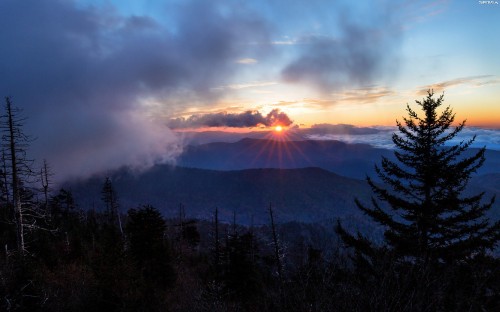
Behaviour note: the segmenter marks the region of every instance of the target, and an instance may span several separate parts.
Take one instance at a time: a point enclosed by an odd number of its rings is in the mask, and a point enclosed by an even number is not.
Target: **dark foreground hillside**
[[[218,171],[162,166],[156,166],[145,172],[136,173],[126,170],[117,171],[107,180],[102,176],[66,185],[73,193],[63,190],[54,192],[46,206],[40,201],[37,206],[50,214],[48,219],[38,220],[45,228],[26,232],[27,250],[25,256],[15,251],[15,226],[11,223],[0,223],[0,237],[5,245],[5,252],[0,252],[0,310],[9,311],[289,311],[497,311],[500,306],[500,275],[498,259],[486,253],[445,266],[427,267],[420,271],[385,252],[374,255],[374,262],[359,269],[353,266],[363,259],[349,249],[342,248],[343,244],[334,233],[334,223],[326,220],[341,217],[343,227],[361,229],[375,244],[382,235],[353,205],[354,196],[366,202],[370,194],[364,181],[343,177],[319,168],[289,169],[257,169],[237,171]],[[487,187],[488,192],[497,192],[497,174],[473,178],[475,188]],[[5,221],[11,206],[4,204],[2,214]],[[273,220],[268,209],[269,201],[273,203]]]

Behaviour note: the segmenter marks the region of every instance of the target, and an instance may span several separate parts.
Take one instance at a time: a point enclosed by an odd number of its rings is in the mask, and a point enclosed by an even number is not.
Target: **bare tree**
[[[2,194],[2,199],[6,201],[6,202],[10,202],[10,197],[8,184],[8,178],[7,167],[8,167],[4,149],[2,146],[1,155],[1,181],[0,181],[2,189],[1,188]]]
[[[42,167],[40,170],[40,179],[42,187],[42,191],[44,196],[44,206],[47,214],[50,215],[49,207],[48,203],[49,199],[49,193],[51,190],[50,185],[52,184],[51,179],[53,175],[48,164],[46,158],[45,160],[44,158]]]
[[[277,271],[280,285],[281,288],[283,284],[283,263],[281,257],[281,246],[276,230],[272,206],[272,204],[269,205],[269,210],[271,225],[272,235],[274,250],[274,255],[277,267]]]
[[[21,110],[12,106],[11,99],[8,97],[5,98],[5,115],[1,115],[2,122],[0,128],[2,132],[3,158],[3,164],[5,172],[6,194],[12,194],[12,198],[7,198],[14,210],[14,220],[16,227],[16,231],[17,249],[23,256],[26,251],[25,234],[25,228],[31,228],[36,225],[34,208],[30,200],[30,192],[27,187],[31,180],[32,174],[31,168],[33,161],[27,158],[27,149],[32,139],[23,132],[23,125],[25,118],[21,116]],[[8,189],[10,185],[10,192]]]

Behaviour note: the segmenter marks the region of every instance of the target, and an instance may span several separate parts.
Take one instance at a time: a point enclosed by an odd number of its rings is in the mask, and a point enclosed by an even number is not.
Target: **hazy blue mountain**
[[[364,178],[367,174],[376,178],[373,168],[375,163],[379,163],[382,156],[393,158],[393,151],[364,144],[350,144],[338,141],[319,141],[313,140],[291,141],[247,138],[233,143],[213,143],[188,146],[178,161],[178,166],[157,165],[141,173],[125,169],[109,174],[120,199],[122,211],[144,204],[150,204],[161,210],[165,216],[177,215],[180,202],[185,206],[187,216],[203,219],[212,219],[215,207],[219,207],[221,219],[230,222],[235,211],[238,224],[250,224],[253,217],[255,224],[268,223],[267,211],[269,203],[273,204],[279,222],[297,221],[304,222],[319,222],[340,218],[353,227],[370,228],[370,224],[354,204],[354,197],[368,203],[372,194]],[[487,150],[485,164],[478,174],[472,177],[468,193],[476,194],[485,190],[488,199],[495,195],[500,195],[500,152]],[[100,191],[105,178],[101,175],[80,182],[66,183],[64,187],[71,189],[82,208],[102,207]],[[500,199],[490,214],[496,218],[500,217]],[[466,152],[468,156],[478,150],[472,149]]]
[[[500,173],[489,173],[491,174],[478,175],[473,177],[472,180],[472,185],[477,188],[491,193],[500,193]],[[497,199],[500,201],[500,198]]]
[[[219,170],[238,170],[256,168],[280,168],[284,169],[310,167],[319,167],[342,175],[361,179],[365,177],[367,173],[373,173],[374,159],[380,159],[381,155],[392,157],[392,151],[373,147],[367,144],[349,144],[338,141],[318,141],[314,140],[294,141],[284,141],[246,138],[234,143],[213,143],[188,146],[177,162],[180,166]]]
[[[221,218],[227,221],[232,220],[233,210],[237,215],[237,223],[250,224],[252,215],[256,224],[266,223],[268,219],[267,210],[270,203],[275,207],[277,219],[281,222],[298,220],[308,222],[316,222],[328,219],[353,215],[360,215],[354,204],[354,196],[369,201],[370,190],[365,181],[347,178],[319,168],[309,168],[284,170],[280,169],[254,169],[238,171],[219,171],[174,167],[159,165],[145,172],[137,174],[125,169],[115,172],[111,177],[113,185],[116,190],[123,211],[141,204],[150,204],[158,208],[167,216],[178,214],[179,203],[185,204],[187,216],[205,219],[212,217],[215,207],[219,207]],[[63,186],[72,190],[77,201],[86,207],[102,207],[100,192],[105,176],[97,176],[87,180],[67,184]]]
[[[217,131],[205,131],[201,132],[187,131],[185,132],[177,132],[178,137],[182,140],[188,144],[193,145],[197,145],[218,142],[234,143],[245,138],[264,139],[269,138],[273,133],[269,131],[256,131],[241,133],[237,132]]]
[[[239,141],[231,143],[212,143],[188,146],[179,158],[177,164],[181,166],[217,170],[237,170],[257,168],[280,168],[284,169],[310,167],[318,167],[346,176],[359,179],[364,179],[366,175],[375,176],[374,169],[374,164],[379,163],[382,156],[394,159],[392,150],[374,147],[368,144],[350,144],[339,141],[300,140],[296,141],[245,138]],[[500,151],[486,150],[486,161],[483,167],[479,170],[478,174],[500,173]],[[477,151],[477,149],[471,149],[464,155],[469,155]]]
[[[177,132],[178,136],[186,142],[192,145],[207,144],[207,143],[220,142],[233,143],[245,138],[260,139],[278,138],[282,136],[273,131],[258,129],[253,131],[247,132],[212,131],[189,131]],[[286,130],[286,135],[288,139],[295,140],[308,140],[311,136],[340,135],[347,135],[352,136],[367,135],[381,133],[388,133],[389,130],[385,130],[369,127],[358,127],[346,124],[339,124],[335,125],[329,124],[316,124],[308,128],[294,128]],[[390,138],[390,133],[386,135]]]
[[[126,169],[116,171],[110,177],[118,195],[122,211],[144,204],[150,204],[161,210],[165,216],[176,216],[181,202],[185,207],[187,216],[211,220],[215,207],[219,208],[221,219],[230,223],[235,210],[237,222],[241,224],[250,224],[252,216],[256,225],[268,223],[269,218],[267,212],[270,202],[274,207],[278,222],[298,221],[303,222],[321,222],[338,218],[345,219],[352,227],[369,228],[369,223],[362,213],[355,206],[354,201],[356,197],[365,202],[370,200],[372,193],[366,181],[344,177],[320,168],[286,169],[252,169],[236,171],[219,171],[158,165],[143,173],[135,173]],[[65,188],[71,189],[77,201],[84,208],[102,208],[101,191],[105,176],[96,176],[84,181],[66,183]],[[473,178],[469,190],[475,193],[486,191],[488,200],[494,194],[500,195],[499,184],[492,185],[500,180],[500,174],[491,174]],[[491,215],[498,219],[500,212],[500,201],[497,201]]]

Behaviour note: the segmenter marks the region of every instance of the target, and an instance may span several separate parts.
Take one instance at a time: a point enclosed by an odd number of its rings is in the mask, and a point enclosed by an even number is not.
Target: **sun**
[[[275,126],[274,130],[277,132],[282,132],[283,129],[282,126],[278,125],[276,126]]]

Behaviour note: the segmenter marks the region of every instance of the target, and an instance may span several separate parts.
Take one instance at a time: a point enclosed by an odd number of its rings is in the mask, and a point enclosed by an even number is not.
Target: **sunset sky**
[[[230,125],[229,131],[256,126],[270,126],[277,121],[288,120],[295,126],[309,127],[315,124],[350,124],[359,126],[392,125],[405,114],[405,105],[423,98],[427,89],[432,88],[438,93],[445,92],[445,101],[453,107],[459,120],[468,119],[468,125],[496,129],[500,128],[500,39],[500,4],[469,0],[453,1],[426,1],[240,0],[103,1],[91,0],[1,0],[0,5],[0,92],[2,96],[11,96],[14,104],[25,109],[27,131],[38,138],[33,146],[35,156],[45,155],[65,171],[78,162],[81,168],[105,168],[110,164],[151,163],[161,159],[175,158],[182,148],[170,128],[206,128],[211,125]]]
[[[308,126],[315,123],[343,123],[359,125],[393,125],[396,117],[404,114],[404,104],[423,97],[422,91],[432,87],[437,92],[446,91],[446,101],[453,106],[460,117],[468,119],[470,125],[498,128],[500,124],[500,56],[500,41],[497,34],[500,29],[500,4],[481,4],[477,1],[334,1],[330,0],[294,1],[286,0],[262,1],[170,1],[167,5],[162,1],[129,1],[128,5],[118,0],[99,5],[102,1],[82,1],[80,6],[91,5],[116,11],[118,15],[142,17],[156,24],[154,30],[171,36],[182,35],[184,22],[201,29],[191,29],[185,34],[194,49],[208,49],[197,53],[210,54],[220,52],[216,59],[224,68],[223,77],[219,77],[206,86],[211,97],[197,97],[187,103],[182,99],[174,99],[184,103],[174,108],[158,99],[152,100],[164,114],[183,115],[208,112],[254,110],[266,112],[278,107],[287,113],[296,123]],[[226,52],[217,44],[218,40],[231,47]]]

